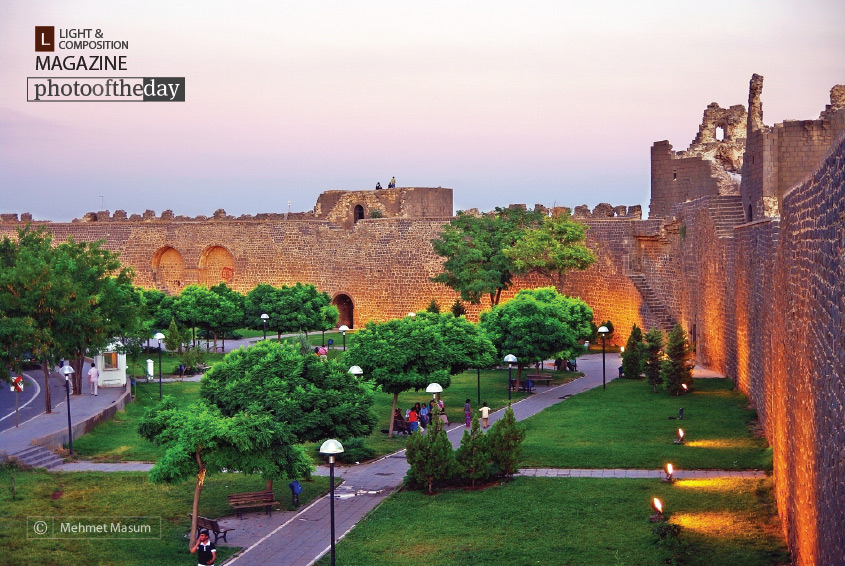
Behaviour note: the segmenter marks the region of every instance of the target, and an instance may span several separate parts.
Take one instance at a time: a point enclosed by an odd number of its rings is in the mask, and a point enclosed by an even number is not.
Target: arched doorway
[[[167,246],[161,248],[154,254],[152,262],[153,276],[153,280],[158,288],[173,294],[178,294],[185,283],[185,275],[184,260],[181,254],[174,248]]]
[[[364,218],[364,210],[362,205],[356,205],[354,208],[354,222],[356,223],[360,220]]]
[[[231,286],[234,273],[234,260],[232,254],[225,248],[221,246],[210,246],[202,255],[199,262],[199,282],[205,286],[210,287],[222,282]]]
[[[337,295],[332,299],[332,304],[336,306],[339,311],[338,326],[345,325],[350,329],[354,328],[354,307],[352,299],[347,295],[342,293]]]

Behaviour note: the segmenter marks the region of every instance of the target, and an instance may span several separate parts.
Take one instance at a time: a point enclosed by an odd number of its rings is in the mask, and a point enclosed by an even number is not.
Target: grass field
[[[719,480],[679,482],[670,486],[655,480],[569,478],[518,478],[512,482],[479,491],[449,490],[430,496],[406,490],[390,497],[337,545],[337,563],[346,566],[390,566],[419,560],[440,566],[485,566],[493,564],[599,566],[660,566],[671,555],[668,549],[656,544],[649,521],[651,497],[661,497],[672,523],[681,526],[680,540],[688,544],[685,557],[689,566],[768,566],[790,562],[781,536],[772,500],[771,480]],[[328,565],[327,557],[318,564]]]
[[[98,426],[94,430],[82,437],[74,440],[74,449],[78,458],[105,462],[128,461],[155,461],[163,454],[163,450],[138,435],[137,427],[145,411],[158,402],[158,382],[138,383],[136,387],[136,401],[127,405],[125,410],[117,413],[113,419]],[[453,422],[464,422],[463,407],[466,398],[471,398],[473,411],[478,411],[477,396],[478,379],[474,370],[453,377],[451,386],[443,393],[448,418]],[[378,456],[404,448],[405,437],[388,438],[382,430],[387,428],[392,396],[379,392],[375,396],[374,411],[378,419],[378,425],[372,435],[365,440],[365,445],[375,451]],[[481,399],[494,409],[507,405],[507,370],[481,371]],[[188,405],[199,398],[200,383],[187,381],[167,383],[162,385],[163,394],[173,396],[179,404]],[[399,396],[399,406],[403,412],[416,402],[425,403],[432,397],[423,391],[417,392],[410,391]],[[554,384],[564,383],[581,374],[564,372],[549,372],[555,376]],[[322,461],[317,452],[318,444],[311,448],[316,461]],[[525,393],[513,392],[514,401],[523,397]]]
[[[145,473],[50,473],[42,471],[23,472],[0,467],[0,563],[21,566],[81,564],[106,565],[195,564],[197,560],[188,553],[188,542],[185,536],[189,529],[194,486],[192,481],[176,485],[155,485],[149,483]],[[100,517],[152,517],[156,528],[150,535],[153,540],[124,540],[102,537],[43,540],[27,527],[27,517],[86,517],[88,522]],[[229,493],[263,490],[266,482],[258,476],[246,476],[239,474],[208,475],[200,502],[200,515],[213,518],[233,514],[225,499]],[[300,501],[303,506],[328,490],[328,478],[314,476],[314,482],[304,482]],[[285,504],[291,501],[286,483],[276,482],[277,500]],[[219,547],[217,564],[235,552],[235,548]],[[11,485],[13,476],[16,496],[12,499]],[[161,528],[158,532],[159,517]]]
[[[678,469],[755,469],[772,470],[772,456],[765,439],[753,433],[750,427],[756,423],[756,415],[741,392],[731,391],[732,383],[724,379],[700,379],[695,381],[694,391],[682,397],[669,396],[663,392],[653,394],[649,385],[641,380],[618,379],[609,383],[606,390],[596,389],[577,395],[526,420],[527,434],[523,447],[523,467],[615,468],[661,468],[669,461]],[[680,426],[685,432],[686,443],[681,445],[672,443]],[[669,420],[669,416],[677,416],[679,407],[684,407],[685,420]]]

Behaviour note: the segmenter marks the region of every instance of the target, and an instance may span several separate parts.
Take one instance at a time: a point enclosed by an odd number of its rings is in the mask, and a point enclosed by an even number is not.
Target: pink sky
[[[32,212],[37,219],[68,220],[103,206],[133,213],[171,209],[178,214],[208,214],[221,207],[233,214],[294,210],[310,210],[321,190],[367,189],[396,175],[399,186],[441,186],[454,188],[455,208],[489,208],[514,202],[551,205],[642,204],[646,214],[649,195],[649,148],[654,141],[668,139],[678,151],[690,144],[707,103],[747,104],[748,81],[754,71],[765,76],[763,102],[765,123],[816,118],[829,100],[829,88],[845,82],[844,2],[602,2],[570,9],[565,2],[257,2],[221,2],[11,1],[0,5],[0,212]],[[101,29],[106,39],[129,40],[128,71],[113,76],[185,76],[186,103],[26,103],[26,77],[47,74],[35,70],[34,29],[35,25]],[[103,76],[77,71],[55,75]]]

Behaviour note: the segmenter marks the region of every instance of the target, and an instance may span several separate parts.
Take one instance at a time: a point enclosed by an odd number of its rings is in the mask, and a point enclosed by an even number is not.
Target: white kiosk
[[[94,358],[96,364],[99,371],[99,387],[126,387],[127,368],[126,355],[117,351],[119,344],[114,343],[98,354]]]

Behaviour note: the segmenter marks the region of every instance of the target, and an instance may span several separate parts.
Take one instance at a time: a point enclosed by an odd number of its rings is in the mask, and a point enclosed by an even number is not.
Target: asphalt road
[[[44,396],[45,396],[43,371],[37,370],[29,370],[23,374],[24,380],[24,391],[18,394],[18,420],[22,423],[44,412],[45,408]],[[8,384],[3,384],[0,388],[0,431],[15,427],[15,395]],[[53,373],[50,380],[52,406],[54,411],[59,404],[63,408],[66,396],[64,380]]]

